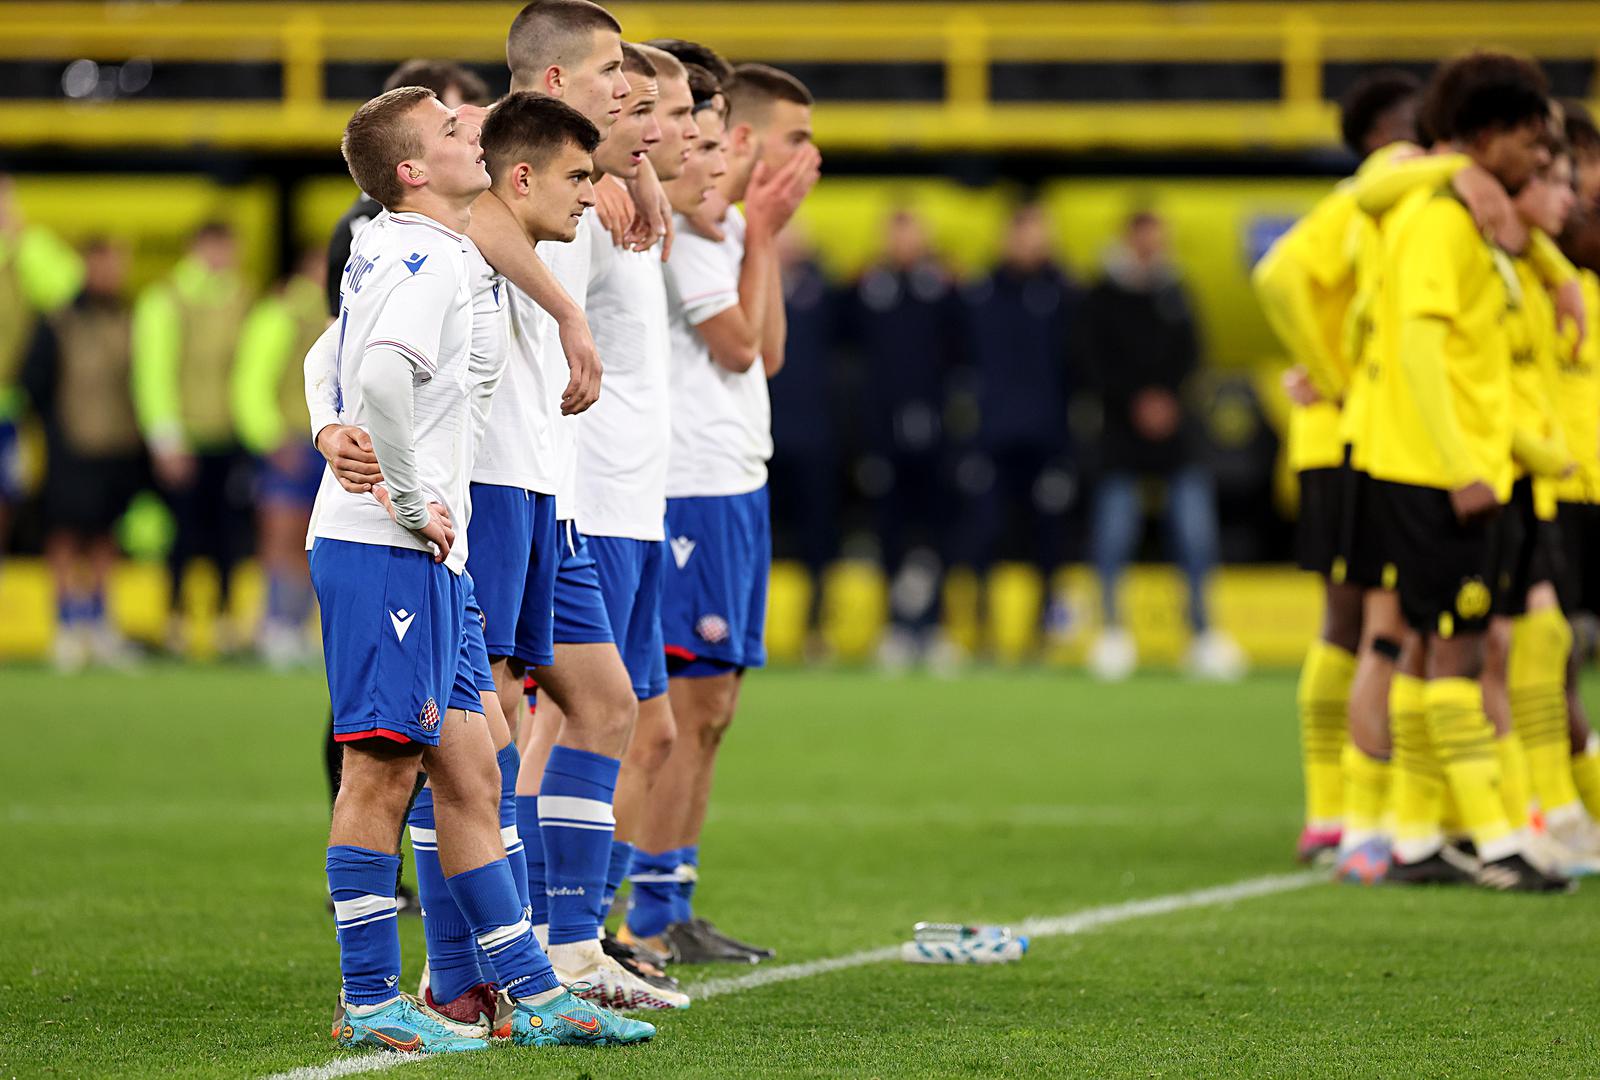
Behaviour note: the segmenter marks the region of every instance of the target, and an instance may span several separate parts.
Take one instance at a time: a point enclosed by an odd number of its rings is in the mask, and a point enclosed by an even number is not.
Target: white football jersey
[[[558,520],[571,520],[574,514],[576,495],[575,488],[577,417],[561,413],[560,398],[571,378],[555,320],[541,311],[543,331],[541,346],[546,375],[547,404],[553,440],[556,513]],[[599,226],[596,210],[589,208],[580,219],[575,239],[568,243],[541,241],[536,250],[570,297],[587,313],[587,297],[595,245],[611,243],[609,234]],[[605,352],[600,351],[602,365],[609,364]]]
[[[474,246],[468,260],[473,306],[473,333],[469,361],[473,426],[472,468],[468,476],[473,474],[485,439],[492,406],[509,364],[509,300],[506,281],[483,257]]]
[[[744,373],[735,373],[716,363],[695,327],[739,304],[738,287],[744,251],[745,221],[739,208],[730,208],[723,224],[724,240],[714,241],[697,234],[680,214],[676,219],[676,240],[666,269],[671,359],[669,372],[671,433],[666,493],[669,498],[736,495],[760,489],[767,482],[767,463],[772,454],[771,411],[765,370],[759,357]]]
[[[668,387],[669,344],[666,287],[659,246],[638,254],[607,242],[595,249],[586,312],[604,366],[602,394],[596,404],[577,417],[576,520],[582,533],[650,541],[663,539],[667,468],[670,434]]]
[[[506,334],[507,361],[489,406],[486,428],[480,441],[471,476],[471,482],[529,490],[552,496],[556,490],[556,452],[549,405],[548,373],[542,356],[546,322],[550,321],[541,307],[509,281],[501,284],[502,323]]]
[[[338,345],[335,360],[334,407],[340,423],[366,427],[359,377],[368,350],[389,349],[411,361],[414,392],[414,432],[417,468],[427,499],[442,504],[459,524],[468,517],[467,482],[474,443],[470,367],[474,328],[470,258],[478,253],[470,240],[422,214],[383,212],[356,236],[342,279]],[[320,537],[427,551],[431,545],[395,522],[372,494],[347,493],[325,469],[313,512],[307,541]],[[459,574],[467,558],[466,531],[459,526],[445,566]]]

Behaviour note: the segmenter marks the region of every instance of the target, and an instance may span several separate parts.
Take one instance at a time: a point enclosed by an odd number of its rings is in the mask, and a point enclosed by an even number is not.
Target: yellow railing
[[[1333,108],[1322,99],[1325,63],[1435,59],[1478,44],[1511,47],[1546,59],[1593,60],[1600,56],[1600,2],[1019,3],[799,3],[719,2],[616,3],[613,8],[632,39],[669,35],[705,41],[732,57],[787,62],[924,62],[942,66],[946,96],[940,102],[823,102],[817,110],[817,135],[826,146],[850,149],[1108,147],[1295,148],[1329,143],[1334,137]],[[212,145],[243,148],[312,149],[332,146],[353,104],[324,97],[324,65],[331,61],[390,61],[418,55],[499,62],[515,3],[0,3],[0,60],[91,59],[113,62],[140,56],[160,61],[268,61],[283,65],[283,97],[270,102],[7,102],[0,114],[0,146]],[[995,62],[1275,62],[1281,66],[1281,96],[1265,102],[994,103],[989,76]]]

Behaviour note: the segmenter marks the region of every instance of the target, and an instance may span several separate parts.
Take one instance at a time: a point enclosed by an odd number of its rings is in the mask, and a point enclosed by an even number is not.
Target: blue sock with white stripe
[[[548,898],[546,888],[546,865],[543,840],[538,817],[537,796],[515,795],[516,827],[524,848],[526,895],[532,926],[547,927],[549,920]]]
[[[501,777],[500,820],[502,838],[523,908],[531,915],[529,897],[525,845],[518,826],[519,817],[515,788],[520,768],[520,754],[514,740],[496,754]]]
[[[508,860],[500,859],[446,879],[448,886],[471,927],[478,943],[494,966],[499,978],[499,985],[514,998],[522,998],[559,988],[559,983],[548,960],[532,934],[532,925],[521,906]]]
[[[684,846],[679,849],[679,904],[676,910],[681,921],[688,921],[692,916],[692,901],[698,879],[698,844]]]
[[[635,849],[628,879],[632,888],[626,920],[629,931],[636,937],[656,937],[674,922],[674,905],[679,893],[677,874],[678,850],[674,848],[657,854]]]
[[[358,1006],[381,1004],[399,994],[401,956],[397,922],[395,885],[400,863],[399,856],[348,845],[331,845],[327,850],[326,867],[330,895],[334,903],[344,1000],[348,1004]]]
[[[631,865],[634,849],[632,843],[613,839],[603,896],[598,918],[602,925],[609,916],[615,903],[616,895],[627,876]]]
[[[418,795],[408,820],[414,856],[429,969],[429,985],[434,1000],[442,1004],[450,1002],[480,983],[494,980],[494,973],[482,971],[478,947],[471,927],[458,906],[446,881],[439,858],[432,789],[426,785]]]
[[[604,891],[615,824],[612,806],[620,759],[557,745],[551,750],[537,802],[545,852],[550,925],[549,942],[554,945],[594,940],[598,933],[599,900]]]

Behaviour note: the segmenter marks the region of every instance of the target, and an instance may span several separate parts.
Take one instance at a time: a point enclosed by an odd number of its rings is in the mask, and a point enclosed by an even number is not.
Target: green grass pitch
[[[878,963],[716,997],[663,1020],[655,1043],[619,1052],[495,1049],[461,1059],[410,1064],[394,1076],[707,1077],[1158,1076],[1551,1077],[1600,1075],[1600,885],[1558,898],[1361,889],[1318,883],[1273,895],[1161,914],[1038,941],[1021,964],[975,970]],[[779,949],[775,967],[904,941],[918,918],[1018,922],[1290,872],[1299,796],[1292,677],[1268,674],[1228,688],[1151,675],[1113,688],[1057,673],[984,673],[949,682],[833,672],[778,671],[754,675],[723,754],[696,906],[733,932]],[[341,1060],[327,1037],[337,987],[336,944],[324,903],[325,795],[319,760],[324,691],[318,675],[274,676],[250,668],[157,669],[63,680],[42,670],[8,670],[0,678],[7,742],[0,766],[0,1076],[259,1076]],[[403,920],[408,984],[422,963],[420,924]],[[684,973],[693,982],[740,973],[726,968]]]

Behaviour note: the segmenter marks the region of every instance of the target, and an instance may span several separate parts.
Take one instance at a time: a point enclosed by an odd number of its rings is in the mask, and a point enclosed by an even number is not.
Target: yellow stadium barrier
[[[908,146],[923,148],[1292,148],[1331,144],[1336,136],[1334,110],[1323,98],[1323,66],[1329,61],[1430,60],[1476,45],[1498,44],[1550,59],[1592,60],[1600,29],[1600,5],[1587,2],[1418,2],[952,3],[791,3],[748,0],[740,3],[619,3],[611,5],[632,39],[672,35],[707,42],[732,57],[787,61],[923,62],[941,66],[946,93],[939,103],[823,102],[816,113],[817,133],[824,146],[871,150]],[[205,146],[300,150],[332,147],[354,104],[325,99],[327,61],[392,61],[420,55],[499,63],[512,3],[268,3],[112,4],[80,1],[0,4],[0,59],[263,61],[283,64],[282,97],[272,102],[9,102],[0,115],[0,143],[22,146]],[[1269,102],[995,103],[989,86],[994,62],[1276,62],[1282,69],[1280,97]]]
[[[1074,618],[1068,640],[1051,645],[1040,640],[1039,623],[1045,585],[1029,566],[1003,563],[989,576],[986,605],[980,605],[980,585],[968,571],[953,571],[946,585],[946,632],[963,648],[1007,666],[1039,661],[1055,665],[1080,665],[1099,625],[1098,595],[1092,572],[1081,566],[1063,567],[1054,584],[1067,593]],[[1234,636],[1255,665],[1274,667],[1296,665],[1319,625],[1320,587],[1314,578],[1289,567],[1224,567],[1215,578],[1211,600],[1217,625]],[[876,565],[845,559],[829,567],[822,580],[821,633],[830,656],[845,663],[870,662],[887,621],[887,587]],[[1183,619],[1184,590],[1180,575],[1165,566],[1135,566],[1123,583],[1122,602],[1143,663],[1158,667],[1179,664],[1189,637]],[[49,656],[55,625],[54,595],[47,569],[40,560],[18,558],[0,566],[0,661],[38,661]],[[127,561],[115,570],[108,599],[109,614],[125,635],[154,647],[164,643],[168,627],[165,568],[155,563]],[[805,623],[815,585],[801,565],[780,561],[772,567],[767,632],[769,655],[774,663],[793,664],[808,660],[810,647]],[[186,577],[184,592],[192,655],[204,659],[215,655],[219,638],[216,614],[217,580],[213,568],[197,563]],[[230,619],[235,637],[246,640],[264,611],[265,582],[255,564],[245,564],[235,575]]]

